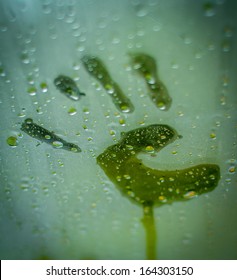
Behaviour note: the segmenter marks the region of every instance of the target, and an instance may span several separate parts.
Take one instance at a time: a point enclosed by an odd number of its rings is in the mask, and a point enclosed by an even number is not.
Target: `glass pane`
[[[199,187],[190,183],[184,202],[178,194],[170,202],[165,195],[153,193],[154,242],[150,244],[156,259],[232,259],[237,257],[237,232],[236,143],[237,139],[236,92],[236,24],[237,10],[236,1],[226,0],[207,1],[109,0],[100,1],[2,0],[0,6],[0,90],[1,137],[0,259],[147,259],[146,234],[143,217],[144,201],[132,201],[133,192],[128,188],[125,196],[97,162],[97,158],[111,145],[120,144],[126,132],[147,127],[152,124],[169,126],[177,132],[177,140],[163,145],[163,149],[157,152],[152,145],[143,146],[145,151],[135,155],[148,170],[159,170],[167,180],[165,172],[181,170],[199,165],[214,164],[220,168],[220,179],[214,189],[201,194]],[[145,180],[139,171],[128,165],[133,175],[144,184]],[[164,187],[178,193],[171,179]],[[127,168],[120,173],[132,185],[131,174],[126,174]],[[161,182],[154,178],[149,181],[160,191]],[[199,180],[201,185],[212,179],[200,174]],[[178,185],[188,184],[186,178]],[[149,56],[152,62],[146,66]],[[108,163],[111,174],[113,166]],[[188,178],[198,175],[189,174]],[[140,137],[134,135],[134,141]],[[158,135],[157,141],[163,138]]]

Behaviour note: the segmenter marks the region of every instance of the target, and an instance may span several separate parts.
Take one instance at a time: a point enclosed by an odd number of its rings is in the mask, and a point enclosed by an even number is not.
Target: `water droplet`
[[[33,119],[29,118],[28,117],[25,121],[25,123],[29,124],[33,123]]]
[[[40,106],[36,108],[36,112],[39,114],[43,114],[42,107],[40,107]]]
[[[137,33],[138,37],[139,35],[140,37],[145,35],[145,31],[143,30],[138,30]]]
[[[165,182],[165,178],[164,177],[160,177],[159,180],[162,184],[163,183]]]
[[[18,112],[18,117],[25,117],[25,115],[26,115],[24,110],[22,110],[19,114]]]
[[[59,141],[54,141],[52,144],[54,148],[59,148],[59,149],[63,147],[63,143]]]
[[[42,6],[42,10],[44,14],[50,14],[52,11],[52,7],[51,9],[50,4],[46,3],[45,2]]]
[[[150,212],[150,207],[148,206],[144,206],[143,209],[145,214],[149,214]]]
[[[167,106],[163,101],[159,101],[157,104],[157,106],[160,110],[164,111],[162,110],[166,110]]]
[[[167,200],[165,196],[162,195],[158,197],[160,202],[165,203],[167,202]]]
[[[111,136],[115,136],[116,132],[117,131],[111,130],[109,132]]]
[[[76,71],[80,69],[80,65],[79,62],[74,62],[72,66],[75,71],[76,69]]]
[[[7,138],[7,144],[12,147],[16,147],[18,144],[18,142],[17,137],[13,136],[11,136]]]
[[[73,147],[69,149],[71,150],[70,151],[77,153],[79,151],[80,153],[80,149],[76,148],[77,147]]]
[[[224,95],[220,97],[220,103],[222,106],[226,105],[226,97]]]
[[[178,111],[178,116],[183,117],[184,115],[185,114],[181,111]]]
[[[119,183],[121,180],[121,176],[117,176],[116,179]]]
[[[114,93],[114,89],[113,85],[109,84],[107,84],[106,83],[105,88],[108,94],[113,94]]]
[[[29,184],[27,182],[23,182],[20,186],[20,189],[24,191],[28,191],[29,189]]]
[[[125,126],[126,124],[124,119],[119,119],[119,123],[121,126]]]
[[[228,160],[227,159],[227,163],[233,164],[237,164],[237,160],[233,158],[232,158]]]
[[[157,82],[156,81],[155,77],[154,77],[149,73],[145,74],[144,76],[148,84],[153,85]]]
[[[176,62],[172,62],[171,65],[172,69],[178,69],[179,67],[179,66]]]
[[[231,178],[227,178],[226,180],[225,178],[226,183],[229,184],[231,183]]]
[[[138,5],[136,9],[136,15],[139,17],[143,17],[147,15],[148,14],[148,10],[142,5]]]
[[[215,15],[215,11],[214,4],[209,2],[208,2],[203,5],[204,13],[205,16],[210,17]]]
[[[37,89],[36,88],[32,86],[33,87],[28,88],[27,92],[30,94],[28,95],[35,96],[37,92]]]
[[[225,37],[232,37],[233,35],[233,31],[231,27],[227,26],[224,28],[224,33]]]
[[[8,30],[7,26],[2,23],[0,25],[0,29],[2,32],[6,32]]]
[[[30,73],[27,78],[27,82],[31,85],[34,85],[35,81],[34,80],[33,74],[31,73]]]
[[[126,148],[129,150],[133,150],[133,146],[131,145],[126,145]]]
[[[188,191],[187,193],[182,196],[186,199],[190,199],[198,195],[197,194],[195,191]]]
[[[230,174],[234,174],[236,170],[236,167],[234,166],[230,166],[228,170],[228,171]]]
[[[153,146],[147,146],[145,149],[146,152],[149,153],[154,153],[155,151]]]
[[[131,107],[126,104],[123,104],[119,105],[119,106],[122,112],[126,113],[131,112]]]
[[[77,112],[76,108],[72,107],[68,110],[68,114],[71,115],[75,115]]]
[[[224,41],[222,44],[222,51],[225,52],[229,52],[231,47],[230,44],[230,42],[228,41]]]
[[[83,112],[86,114],[89,114],[90,112],[88,108],[83,108]]]
[[[60,167],[64,167],[64,164],[60,158],[58,161]]]
[[[127,192],[127,193],[129,197],[130,197],[134,198],[135,196],[134,192],[130,191]]]
[[[215,180],[216,179],[215,175],[212,174],[208,177],[212,180]]]
[[[48,91],[48,87],[47,83],[43,82],[40,84],[40,87],[42,91],[43,92],[47,92]]]
[[[210,138],[214,140],[216,139],[216,135],[213,131],[210,135]]]
[[[0,67],[0,76],[5,77],[6,75],[4,68]]]
[[[22,62],[22,63],[27,64],[31,63],[30,62],[30,60],[28,54],[24,53],[20,56],[20,58]]]
[[[122,176],[127,180],[131,179],[130,175],[126,174]]]

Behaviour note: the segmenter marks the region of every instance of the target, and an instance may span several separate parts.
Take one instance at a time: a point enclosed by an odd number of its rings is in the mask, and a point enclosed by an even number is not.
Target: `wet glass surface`
[[[191,188],[187,194],[188,201],[180,201],[154,208],[152,213],[158,241],[154,250],[159,259],[237,259],[237,225],[235,216],[237,209],[236,167],[237,163],[236,147],[237,133],[236,60],[237,56],[236,39],[236,2],[232,0],[207,2],[186,0],[181,2],[173,0],[168,1],[148,0],[96,1],[0,0],[0,113],[1,117],[0,174],[0,259],[146,259],[146,235],[144,228],[143,209],[122,195],[97,162],[97,158],[110,146],[118,144],[127,132],[154,124],[167,125],[177,131],[179,137],[157,153],[152,145],[148,145],[137,157],[147,168],[166,171],[186,169],[199,165],[214,164],[220,167],[220,179],[215,189],[199,196]],[[136,72],[131,62],[131,53],[148,54],[156,62],[158,79],[166,88],[172,103],[166,110],[159,110],[152,101],[147,83],[143,76]],[[110,93],[111,88],[104,88],[103,84],[89,73],[82,61],[83,57],[92,55],[102,61],[111,77],[121,89],[133,106],[131,111],[119,110]],[[74,99],[60,92],[53,81],[61,75],[69,77],[83,95],[77,101],[78,94],[67,89]],[[42,128],[45,141],[21,131],[21,125],[29,118]],[[58,137],[79,147],[82,152],[76,153],[47,144],[49,137]],[[130,174],[123,174],[128,180]],[[149,218],[150,209],[146,209]]]

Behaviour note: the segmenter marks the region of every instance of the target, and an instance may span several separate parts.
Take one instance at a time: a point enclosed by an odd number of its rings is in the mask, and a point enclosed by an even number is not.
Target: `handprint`
[[[100,81],[104,88],[111,97],[113,102],[119,111],[126,113],[130,113],[134,111],[134,107],[132,103],[124,94],[118,85],[110,76],[110,75],[105,66],[99,58],[92,56],[84,56],[82,60],[88,72],[94,77],[98,80]]]
[[[156,259],[156,236],[153,212],[153,206],[161,206],[167,203],[171,203],[177,201],[183,201],[200,194],[208,192],[214,189],[217,185],[220,178],[220,170],[218,166],[214,164],[203,164],[180,170],[160,170],[147,167],[137,158],[137,154],[145,151],[145,147],[152,147],[157,152],[163,148],[178,137],[174,129],[166,125],[159,125],[155,124],[130,131],[123,135],[119,143],[109,147],[101,154],[97,158],[98,163],[112,182],[118,187],[122,194],[126,196],[131,200],[141,205],[144,211],[143,223],[146,231],[147,239],[147,259]]]
[[[174,140],[179,137],[175,130],[167,125],[156,124],[145,127],[136,129],[124,134],[118,144],[113,145],[109,147],[101,154],[97,158],[97,162],[111,181],[119,188],[123,195],[142,206],[144,214],[142,221],[146,231],[147,259],[156,259],[156,235],[153,211],[153,206],[160,206],[167,203],[186,200],[197,195],[211,191],[216,187],[220,178],[220,171],[219,166],[212,164],[203,164],[194,166],[186,169],[169,171],[153,169],[146,166],[136,157],[138,153],[143,152],[148,148],[157,152]],[[147,84],[151,99],[160,110],[168,110],[171,104],[171,99],[166,88],[158,78],[155,60],[151,56],[141,53],[139,54],[131,54],[133,67],[143,76]],[[107,91],[109,89],[113,90],[112,95],[115,104],[122,112],[124,104],[127,112],[133,111],[131,102],[119,91],[102,62],[98,58],[92,57],[84,57],[83,61],[89,73],[99,80]]]
[[[71,78],[64,75],[59,75],[56,79],[55,77],[54,83],[57,88],[61,92],[66,95],[66,96],[72,100],[76,101],[79,100],[81,96],[85,96],[85,93],[80,92],[75,82]]]
[[[150,56],[146,54],[142,53],[131,53],[130,55],[132,59],[132,64],[134,69],[145,79],[148,89],[148,93],[151,99],[157,107],[161,110],[167,110],[170,108],[172,100],[168,93],[168,92],[164,84],[160,81],[158,77],[156,63],[154,59]]]
[[[156,241],[157,237],[153,213],[153,206],[159,207],[167,203],[179,201],[184,201],[190,198],[213,190],[218,184],[220,177],[220,170],[218,165],[212,164],[202,164],[179,170],[160,170],[147,167],[137,157],[138,153],[151,150],[158,152],[163,148],[176,139],[180,137],[176,131],[171,127],[165,124],[154,124],[144,127],[135,129],[122,134],[120,141],[116,144],[109,147],[97,157],[97,162],[111,181],[118,187],[122,194],[129,198],[132,201],[143,207],[143,217],[142,222],[146,232],[146,250],[148,259],[156,259]],[[161,110],[168,110],[171,104],[171,99],[165,86],[158,78],[155,60],[150,56],[143,53],[137,54],[130,54],[132,67],[138,71],[145,80],[148,87],[148,93],[155,105]],[[135,110],[133,105],[110,75],[103,62],[98,58],[94,56],[83,56],[82,61],[89,74],[100,82],[112,100],[117,109],[125,113],[131,113]],[[67,142],[51,132],[27,119],[22,125],[22,130],[32,137],[48,143],[54,146],[54,141],[62,143],[61,148],[72,151],[80,152],[81,150],[77,145]],[[84,95],[78,89],[75,82],[68,77],[62,75],[55,79],[55,84],[58,89],[74,101],[79,99],[80,95]]]
[[[69,151],[76,152],[81,152],[81,150],[76,144],[70,143],[61,138],[54,133],[46,129],[39,125],[34,123],[32,119],[28,118],[22,123],[21,130],[23,131],[32,137],[37,139],[43,142],[45,142],[51,145],[55,148],[61,148]]]

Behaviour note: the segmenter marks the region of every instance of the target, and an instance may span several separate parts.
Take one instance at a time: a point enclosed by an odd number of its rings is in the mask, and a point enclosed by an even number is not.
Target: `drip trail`
[[[157,237],[155,223],[153,209],[153,204],[145,204],[143,207],[143,215],[142,222],[145,229],[146,237],[146,251],[147,259],[149,260],[153,260],[157,259],[156,252],[156,247]]]

